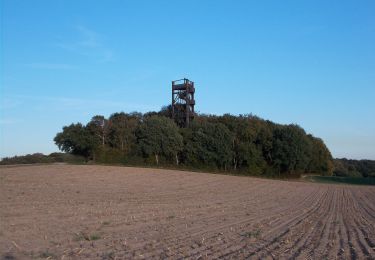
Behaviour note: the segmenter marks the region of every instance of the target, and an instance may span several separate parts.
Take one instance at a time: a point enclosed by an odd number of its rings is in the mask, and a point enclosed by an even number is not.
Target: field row
[[[0,218],[0,251],[3,257],[39,257],[65,259],[89,258],[94,259],[136,258],[141,259],[177,258],[206,259],[221,258],[253,258],[340,259],[375,259],[375,187],[304,183],[177,171],[118,167],[57,165],[53,166],[11,167],[0,169]]]

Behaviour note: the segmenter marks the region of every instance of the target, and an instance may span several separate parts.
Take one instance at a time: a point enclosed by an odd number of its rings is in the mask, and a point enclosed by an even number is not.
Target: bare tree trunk
[[[179,161],[177,153],[175,156],[176,160],[176,165],[179,165]]]
[[[97,134],[98,137],[102,139],[102,145],[104,148],[105,140],[105,136],[103,135]]]
[[[158,166],[159,163],[159,159],[158,154],[155,154],[155,159]]]

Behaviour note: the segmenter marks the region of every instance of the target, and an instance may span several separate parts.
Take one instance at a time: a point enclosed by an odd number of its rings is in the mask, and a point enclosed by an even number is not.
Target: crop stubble
[[[278,259],[282,258],[313,259],[375,259],[375,187],[322,184],[273,180],[168,170],[101,166],[47,165],[43,166],[0,167],[0,257],[67,259],[110,259],[135,258],[139,259],[162,258],[185,258],[198,259],[231,258]]]

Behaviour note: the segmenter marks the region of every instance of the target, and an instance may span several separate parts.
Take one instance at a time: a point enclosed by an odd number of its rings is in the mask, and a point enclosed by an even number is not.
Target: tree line
[[[375,177],[375,161],[373,160],[353,160],[344,158],[342,159],[335,159],[334,162],[334,174],[335,176],[346,177]]]
[[[331,176],[333,172],[333,159],[330,152],[322,140],[306,133],[300,126],[294,124],[286,125],[277,124],[253,115],[242,115],[236,116],[228,114],[221,116],[198,114],[188,128],[179,128],[171,118],[170,107],[164,107],[161,111],[145,113],[114,113],[109,118],[99,115],[93,117],[88,124],[74,123],[63,127],[62,132],[58,133],[54,140],[59,149],[65,152],[81,156],[99,163],[118,163],[138,165],[172,165],[176,167],[225,171],[241,174],[276,176],[299,175],[303,173],[314,173]]]
[[[4,165],[25,164],[34,164],[57,163],[61,163],[80,164],[84,162],[85,158],[81,156],[77,155],[70,154],[64,153],[57,153],[55,152],[48,155],[45,155],[41,153],[37,153],[29,154],[18,156],[8,157],[2,158],[1,162],[0,160],[0,165]]]

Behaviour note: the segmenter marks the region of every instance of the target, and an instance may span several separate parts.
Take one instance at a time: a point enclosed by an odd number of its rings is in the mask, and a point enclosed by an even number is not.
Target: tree
[[[138,113],[113,113],[108,120],[102,116],[94,116],[86,126],[79,124],[74,124],[64,127],[62,132],[56,135],[55,141],[61,150],[90,157],[99,162],[123,162],[141,163],[143,157],[154,157],[157,165],[161,159],[203,169],[211,168],[230,169],[243,173],[275,175],[275,173],[282,174],[300,174],[304,172],[312,172],[324,175],[331,175],[334,166],[331,154],[322,140],[306,134],[304,130],[297,125],[282,125],[250,115],[242,115],[236,116],[228,114],[221,116],[199,114],[195,116],[194,120],[188,128],[178,128],[177,124],[171,119],[171,106],[165,106],[160,112]],[[375,171],[374,163],[367,161],[357,161],[341,160],[335,161],[336,167],[335,174],[355,176],[375,176]]]
[[[129,153],[133,144],[135,144],[136,140],[135,132],[137,127],[139,123],[139,118],[134,114],[127,114],[123,112],[119,113],[115,113],[110,116],[109,120],[110,124],[109,135],[109,142],[112,147],[119,149],[124,152]]]
[[[177,165],[179,164],[178,153],[181,151],[183,142],[182,137],[179,132],[179,130],[175,123],[170,119],[165,117],[155,116],[156,115],[145,118],[144,120],[139,126],[136,134],[138,141],[139,146],[142,152],[146,156],[155,156],[155,160],[156,164],[159,164],[159,156],[164,156],[168,160],[175,160]]]
[[[305,133],[303,129],[297,125],[289,125],[285,126],[281,126],[277,127],[274,131],[273,143],[272,148],[272,153],[273,163],[279,174],[282,173],[299,174],[307,169],[309,161],[311,157],[311,148]]]
[[[375,161],[373,160],[352,160],[344,158],[340,159],[335,159],[334,162],[334,170],[333,174],[336,176],[355,177],[375,178]]]
[[[96,146],[95,142],[91,139],[89,133],[85,127],[80,123],[72,124],[68,126],[63,127],[63,132],[58,133],[54,139],[55,143],[59,148],[60,150],[65,152],[84,156],[87,160],[91,156]]]
[[[308,138],[311,144],[311,156],[309,164],[308,169],[309,172],[318,173],[329,176],[331,176],[333,172],[333,168],[334,168],[332,155],[321,139],[313,137],[312,135],[307,135]]]
[[[158,115],[170,118],[172,118],[172,106],[170,105],[166,105],[168,106],[163,106],[159,112],[158,111]]]
[[[86,127],[89,133],[92,135],[93,141],[99,143],[104,147],[107,141],[107,137],[109,132],[110,126],[109,122],[105,117],[100,115],[95,115],[87,125]]]
[[[256,143],[258,135],[261,129],[261,120],[253,115],[245,115],[235,116],[226,114],[218,118],[218,121],[222,123],[229,129],[232,134],[233,167],[236,171],[236,169],[243,169],[251,173],[256,174],[260,174],[264,172],[266,163],[262,155],[262,149]]]
[[[220,123],[212,123],[205,120],[200,121],[196,120],[191,123],[191,128],[184,131],[184,159],[189,164],[198,164],[207,166],[212,165],[226,170],[231,163],[233,157],[233,153],[231,148],[232,144],[233,136],[226,126]]]

